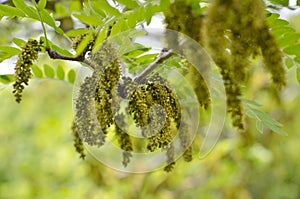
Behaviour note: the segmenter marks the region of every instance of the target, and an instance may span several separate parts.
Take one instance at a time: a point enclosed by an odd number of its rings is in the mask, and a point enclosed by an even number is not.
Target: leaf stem
[[[49,48],[49,44],[48,40],[45,26],[41,15],[39,11],[38,6],[36,2],[37,1],[33,1],[38,15],[41,23],[43,32],[44,34],[46,45],[47,48]]]

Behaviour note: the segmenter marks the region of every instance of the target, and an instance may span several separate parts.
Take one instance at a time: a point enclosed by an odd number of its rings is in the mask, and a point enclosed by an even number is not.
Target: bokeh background
[[[73,117],[72,104],[72,97],[73,85],[67,82],[50,79],[34,79],[30,81],[30,85],[26,90],[21,104],[17,104],[13,98],[11,85],[0,85],[0,199],[30,198],[41,199],[47,198],[56,199],[66,198],[79,199],[85,198],[122,199],[135,199],[139,198],[150,199],[162,198],[167,199],[177,198],[214,199],[300,199],[300,87],[296,80],[295,68],[288,71],[288,86],[280,93],[276,92],[270,85],[270,80],[263,69],[261,60],[256,60],[252,66],[250,79],[244,89],[247,98],[252,99],[264,105],[260,108],[285,125],[281,128],[290,135],[285,138],[266,129],[262,135],[256,129],[254,120],[247,118],[247,132],[238,134],[230,125],[230,119],[228,118],[221,138],[213,151],[205,159],[198,159],[195,152],[193,161],[189,163],[179,160],[172,172],[168,173],[161,170],[143,174],[134,174],[118,172],[100,163],[87,154],[86,160],[80,159],[73,146],[73,138],[70,129]],[[5,44],[14,37],[23,36],[25,39],[30,32],[22,31],[34,26],[29,23],[11,25],[1,21],[1,32],[0,44]],[[292,23],[298,31],[300,30],[299,15],[291,18]],[[13,62],[6,62],[0,65],[2,71],[10,71]]]

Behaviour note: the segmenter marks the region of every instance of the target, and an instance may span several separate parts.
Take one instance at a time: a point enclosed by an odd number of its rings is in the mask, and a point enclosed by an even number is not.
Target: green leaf
[[[294,60],[296,62],[299,64],[300,64],[300,55],[299,55],[295,57]]]
[[[285,64],[288,69],[292,68],[294,66],[294,62],[293,59],[292,59],[288,57],[286,57],[285,60]]]
[[[289,4],[289,0],[269,0],[271,3],[280,5],[284,6],[288,6]]]
[[[93,33],[92,32],[88,32],[90,33],[88,34],[83,38],[85,39],[82,39],[77,47],[76,51],[76,55],[75,56],[83,55],[81,54],[85,51],[93,36]]]
[[[35,77],[40,78],[44,77],[43,76],[43,73],[41,69],[36,65],[33,65],[31,68],[33,73]]]
[[[296,45],[289,46],[283,49],[283,50],[286,54],[300,56],[300,44],[296,44]]]
[[[96,16],[90,16],[82,14],[73,14],[73,16],[80,20],[82,23],[92,26],[99,26],[103,24],[103,23],[102,19]]]
[[[158,55],[157,53],[153,54],[147,54],[137,57],[135,60],[140,63],[151,63],[155,60]]]
[[[274,28],[272,29],[272,33],[275,37],[279,37],[284,34],[290,33],[294,33],[296,32],[294,28],[288,26],[284,26],[282,27]]]
[[[5,16],[14,17],[16,16],[21,17],[25,17],[25,13],[20,10],[20,9],[10,6],[0,4],[0,16]]]
[[[14,75],[10,74],[6,74],[4,75],[0,75],[0,83],[7,84],[11,83],[15,81],[15,79]]]
[[[257,119],[257,118],[254,112],[252,111],[248,111],[245,113],[249,118],[256,119]]]
[[[143,21],[145,18],[145,9],[142,5],[136,12],[136,14],[138,21]]]
[[[263,133],[263,122],[258,120],[257,122],[256,120],[256,128],[262,135]]]
[[[25,13],[28,17],[39,20],[38,14],[37,13],[35,9],[36,8],[31,7],[33,6],[27,6],[29,5],[25,4],[24,0],[13,0],[14,5]]]
[[[297,43],[298,39],[299,41],[300,35],[299,33],[287,33],[285,34],[281,37],[278,39],[278,43],[280,47],[284,47],[292,45],[296,43]]]
[[[111,32],[111,36],[117,35],[117,34],[125,31],[129,29],[129,27],[125,21],[124,19],[119,19],[121,20],[118,20],[114,26],[112,28]]]
[[[147,24],[148,26],[151,22],[152,18],[155,13],[156,11],[157,13],[157,6],[150,4],[145,8],[146,12],[145,10],[145,16]]]
[[[21,53],[21,50],[17,48],[9,46],[0,46],[0,63],[6,59],[8,59],[12,57],[13,56],[17,55]]]
[[[50,78],[54,78],[55,74],[55,73],[52,67],[46,64],[44,64],[44,71],[46,76]]]
[[[47,0],[39,0],[38,4],[38,8],[39,10],[43,10],[46,6],[47,2]]]
[[[55,31],[60,34],[64,34],[64,31],[60,28],[57,26],[56,27],[55,19],[50,15],[48,11],[44,9],[45,10],[40,11],[40,14],[43,21],[44,22],[53,28],[54,28]]]
[[[118,11],[119,10],[113,7],[105,0],[100,0],[96,2],[93,3],[97,6],[99,6],[99,8],[101,8],[106,14],[110,16],[114,16],[117,17],[121,15],[122,14]]]
[[[136,38],[137,37],[146,35],[148,33],[144,30],[140,30],[134,29],[135,30],[130,30],[130,31],[128,35],[129,38]]]
[[[259,107],[263,106],[262,105],[253,100],[251,100],[244,98],[240,97],[239,99],[248,104],[253,105]]]
[[[93,53],[97,52],[101,46],[107,35],[108,28],[106,25],[105,28],[104,26],[98,34],[93,48]]]
[[[264,125],[273,131],[273,132],[283,136],[288,136],[288,134],[276,126],[272,124],[268,123],[264,123]]]
[[[297,0],[297,4],[295,5],[300,6],[300,0]]]
[[[76,77],[76,71],[75,73],[74,69],[71,69],[68,73],[68,81],[73,84],[74,84]]]
[[[129,28],[134,28],[136,26],[138,19],[137,21],[137,16],[135,12],[125,12],[128,13],[127,16],[127,21]]]
[[[126,6],[126,8],[131,9],[133,9],[139,6],[139,5],[136,1],[132,0],[118,0],[118,2]]]
[[[261,120],[265,122],[263,123],[267,123],[278,126],[282,127],[281,126],[283,125],[272,118],[267,114],[257,109],[253,108],[250,109],[256,114],[256,116]]]
[[[65,74],[65,72],[62,66],[60,65],[58,65],[57,69],[56,73],[57,71],[57,75],[58,79],[63,80],[64,80]]]
[[[296,77],[299,84],[300,84],[300,68],[298,66],[296,69]]]
[[[13,40],[12,40],[17,46],[21,47],[25,46],[26,43],[27,42],[19,38],[13,38]]]
[[[86,28],[81,28],[77,29],[71,30],[66,33],[67,36],[72,37],[73,37],[84,34],[88,32],[88,29]]]
[[[56,45],[49,40],[48,41],[48,42],[50,46],[51,49],[56,51],[63,55],[68,56],[73,56],[73,54],[69,52],[69,51],[62,48]],[[45,38],[43,37],[41,37],[41,40],[44,41],[45,44]]]

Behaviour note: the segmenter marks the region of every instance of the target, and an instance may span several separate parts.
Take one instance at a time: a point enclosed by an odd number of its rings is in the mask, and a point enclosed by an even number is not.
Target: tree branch
[[[164,48],[160,54],[153,63],[152,63],[140,74],[133,80],[138,83],[144,82],[143,81],[147,76],[148,75],[160,64],[164,61],[166,60],[173,55],[173,51],[169,49]]]
[[[95,67],[91,62],[86,59],[84,55],[81,55],[77,57],[71,57],[63,55],[62,55],[56,51],[49,48],[46,48],[46,50],[50,58],[54,59],[58,59],[71,61],[75,61],[82,62],[88,65],[93,69],[95,69]]]

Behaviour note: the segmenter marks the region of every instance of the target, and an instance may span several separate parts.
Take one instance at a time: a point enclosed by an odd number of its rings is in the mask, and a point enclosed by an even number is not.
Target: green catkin
[[[83,141],[84,141],[90,145],[93,146],[95,145],[99,147],[103,145],[105,141],[105,134],[100,130],[102,129],[98,129],[97,125],[93,119],[94,119],[94,115],[93,115],[95,107],[94,105],[95,103],[95,86],[97,82],[97,76],[95,71],[91,77],[86,77],[83,82],[81,86],[80,85],[79,95],[75,103],[76,112],[75,117],[75,122],[77,129],[78,132]]]
[[[187,124],[183,123],[181,123],[181,131],[180,129],[179,134],[180,146],[183,151],[184,151],[183,155],[183,159],[187,162],[193,161],[192,160],[192,146],[190,146],[190,142],[191,140],[190,135],[186,132],[188,131],[187,128],[188,128]]]
[[[264,3],[260,0],[248,0],[242,1],[234,0],[230,7],[230,10],[227,12],[231,12],[230,18],[228,21],[231,32],[230,36],[231,42],[231,46],[230,48],[232,60],[232,71],[234,74],[234,78],[239,82],[243,81],[245,78],[248,66],[250,62],[249,59],[251,55],[257,54],[257,45],[256,41],[259,34],[258,30],[262,27],[263,21],[261,20],[265,18],[264,9]]]
[[[72,38],[72,43],[71,45],[72,49],[76,50],[80,43],[85,37],[86,39],[87,33],[84,34],[78,35],[76,37]],[[82,55],[85,55],[87,52],[92,50],[95,42],[95,38],[93,36],[87,45],[82,53]]]
[[[260,31],[260,36],[258,40],[258,45],[260,45],[262,54],[264,61],[266,67],[269,71],[271,73],[273,82],[279,89],[286,85],[286,75],[285,77],[286,72],[283,65],[282,56],[283,56],[274,37],[271,34],[268,26],[265,24]]]
[[[228,1],[214,0],[211,5],[208,12],[204,34],[207,38],[207,45],[211,53],[213,59],[220,69],[224,81],[227,98],[228,112],[231,113],[233,121],[233,125],[239,129],[243,130],[243,114],[240,100],[241,92],[240,85],[245,78],[250,56],[254,56],[257,55],[257,48],[260,48],[263,56],[266,67],[271,73],[274,84],[280,88],[285,85],[285,72],[282,61],[282,54],[274,38],[271,33],[266,21],[265,8],[263,0],[247,0],[243,1],[233,0]]]
[[[174,165],[174,161],[168,153],[170,145],[174,136],[175,132],[171,127],[174,122],[177,131],[179,127],[179,122],[181,118],[181,110],[176,96],[167,84],[166,80],[159,76],[160,75],[155,74],[146,80],[141,84],[136,86],[134,92],[130,95],[129,100],[129,105],[128,109],[133,118],[138,126],[143,127],[143,136],[147,137],[148,141],[147,145],[147,149],[151,152],[161,149],[167,150],[167,156],[168,164]],[[173,167],[169,165],[170,169]]]
[[[120,77],[120,70],[115,51],[111,45],[104,43],[101,49],[96,53],[91,56],[91,58],[94,62],[96,68],[95,68],[93,73],[91,77],[86,77],[80,87],[78,99],[76,101],[76,113],[75,117],[76,126],[83,140],[84,141],[93,146],[95,145],[99,147],[103,145],[105,141],[105,134],[107,133],[107,129],[113,124],[113,115],[114,111],[112,109],[113,95],[115,94],[117,82]],[[97,124],[94,117],[95,109],[98,122]]]
[[[130,159],[132,156],[131,151],[133,150],[132,143],[128,134],[121,129],[125,127],[124,119],[124,115],[122,114],[118,114],[115,119],[118,121],[116,125],[116,129],[115,132],[120,146],[123,151],[123,159],[122,164],[126,167],[130,161]]]
[[[169,8],[165,13],[165,23],[167,24],[167,28],[183,33],[187,35],[201,44],[203,43],[202,41],[201,32],[203,21],[203,16],[198,14],[193,11],[191,6],[184,0],[177,0],[171,4]],[[190,74],[189,80],[197,96],[200,105],[206,109],[207,109],[210,103],[210,97],[208,88],[206,83],[200,73],[196,69],[196,68],[189,63],[188,67]],[[178,43],[178,34],[172,32],[168,32],[166,36],[167,41],[169,48],[176,49],[181,49]],[[201,57],[199,57],[199,62],[203,61]],[[182,13],[179,15],[175,13]]]
[[[76,150],[80,155],[80,158],[85,159],[85,155],[86,156],[84,152],[84,148],[82,140],[79,135],[74,121],[73,120],[72,126],[71,128],[74,141],[74,146]]]
[[[119,107],[113,107],[118,104],[113,102],[114,97],[117,91],[117,84],[120,77],[120,66],[118,60],[114,60],[112,63],[105,67],[104,72],[100,72],[99,74],[99,78],[96,90],[96,94],[95,98],[96,104],[96,112],[98,120],[103,131],[106,133],[106,129],[110,127],[110,126],[113,122],[113,118],[114,114],[118,108]]]
[[[22,93],[25,87],[25,85],[28,85],[29,80],[32,76],[31,71],[31,65],[32,67],[34,60],[35,62],[38,58],[38,53],[42,51],[41,50],[43,42],[42,41],[38,42],[37,40],[29,40],[22,49],[22,51],[18,58],[18,60],[15,67],[15,82],[13,85],[13,92],[17,102],[20,103],[22,98]]]
[[[173,145],[171,144],[167,146],[166,150],[166,154],[167,160],[166,159],[167,166],[164,167],[164,171],[169,172],[171,172],[173,170],[175,163],[174,157],[175,155],[175,150]]]
[[[227,37],[226,32],[228,32],[228,21],[230,18],[230,13],[229,11],[232,5],[232,1],[226,1],[216,0],[212,2],[212,3],[208,11],[206,22],[206,28],[204,33],[207,37],[206,41],[212,57],[215,62],[219,68],[224,82],[227,99],[228,112],[230,113],[233,121],[233,126],[237,127],[238,129],[242,130],[244,129],[243,120],[243,114],[241,102],[239,98],[241,96],[241,92],[239,82],[237,82],[232,71],[231,62],[231,57],[229,51],[228,53],[229,43]]]

